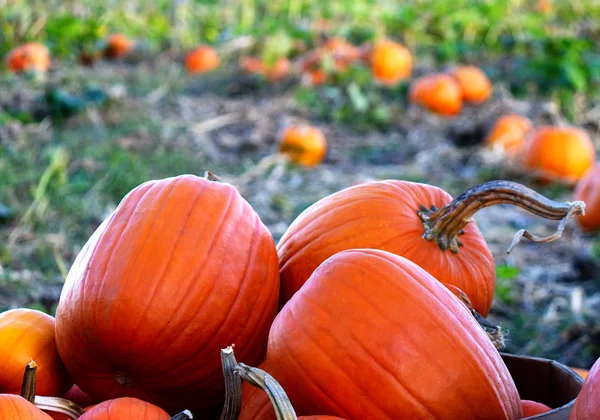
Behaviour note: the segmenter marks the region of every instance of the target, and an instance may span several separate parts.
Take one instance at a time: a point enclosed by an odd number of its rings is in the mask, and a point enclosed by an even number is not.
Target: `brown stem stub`
[[[515,205],[541,217],[551,220],[561,220],[556,233],[547,237],[538,237],[525,230],[520,231],[516,234],[509,251],[524,237],[536,242],[550,242],[560,237],[568,220],[572,217],[584,213],[586,204],[581,201],[569,202],[559,202],[551,200],[532,190],[518,183],[500,180],[501,181],[492,181],[478,185],[464,192],[458,196],[450,203],[440,209],[433,207],[429,209],[422,207],[416,211],[424,225],[423,239],[436,242],[443,251],[449,250],[457,254],[462,243],[457,237],[463,233],[463,229],[472,219],[473,214],[486,207],[498,204],[510,204]]]
[[[36,390],[36,376],[37,364],[32,359],[26,366],[24,372],[20,394],[21,397],[32,403],[34,402]]]
[[[248,366],[240,362],[235,369],[235,373],[252,385],[265,391],[268,395],[272,403],[278,420],[296,420],[297,418],[293,407],[281,385],[270,375],[266,372],[260,369]]]
[[[221,179],[221,178],[210,171],[205,171],[204,176],[204,178],[210,181],[220,181]]]
[[[240,417],[242,402],[242,396],[241,379],[239,375],[236,375],[234,371],[237,364],[234,354],[233,345],[221,350],[221,357],[223,372],[225,380],[225,402],[221,417],[221,420],[236,420]]]

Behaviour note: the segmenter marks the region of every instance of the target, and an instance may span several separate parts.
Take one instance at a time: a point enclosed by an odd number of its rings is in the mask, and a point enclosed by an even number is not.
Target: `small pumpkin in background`
[[[492,84],[486,75],[479,67],[473,66],[459,66],[450,73],[457,81],[462,92],[463,101],[478,104],[486,101],[491,97],[492,91]]]
[[[521,400],[522,407],[523,413],[523,418],[534,416],[545,413],[553,409],[544,404],[535,401],[529,400]]]
[[[156,420],[169,420],[171,416],[165,411],[157,406],[136,398],[123,397],[106,401],[96,405],[81,416],[79,420],[110,420],[133,419]]]
[[[291,67],[290,61],[284,57],[279,57],[270,65],[266,63],[262,60],[256,57],[247,56],[240,59],[240,65],[241,69],[248,73],[261,75],[269,81],[274,83],[282,80],[290,73]]]
[[[135,42],[131,40],[125,35],[121,33],[111,34],[107,39],[104,51],[105,58],[114,59],[121,58],[125,56],[130,53],[135,43]]]
[[[400,44],[390,40],[385,39],[376,42],[370,55],[371,68],[374,78],[382,84],[391,85],[395,85],[399,82],[410,77],[412,70],[412,56],[410,52],[407,48]]]
[[[333,59],[336,70],[344,70],[360,58],[360,49],[341,37],[330,37],[325,44],[325,51],[331,55]]]
[[[39,409],[33,404],[29,402],[24,398],[18,395],[4,394],[0,394],[0,420],[52,420],[52,417]]]
[[[594,165],[595,155],[594,146],[588,134],[583,130],[577,127],[541,126],[531,131],[526,138],[522,154],[523,164],[525,168],[536,171],[542,180],[557,180],[572,183],[577,181]]]
[[[7,311],[0,314],[0,358],[2,365],[0,369],[0,393],[17,394],[21,391],[23,375],[23,368],[33,359],[37,365],[37,394],[45,396],[62,396],[73,384],[65,366],[58,353],[55,338],[55,321],[53,317],[40,311],[22,308]]]
[[[320,69],[315,70],[311,70],[303,72],[302,77],[302,83],[307,85],[316,86],[321,85],[325,83],[327,79],[327,73]]]
[[[437,114],[444,116],[454,116],[460,113],[463,104],[462,93],[460,86],[454,77],[446,74],[436,73],[420,77],[411,84],[409,91],[409,102],[417,104]]]
[[[600,229],[600,163],[596,163],[592,168],[587,171],[583,177],[577,184],[574,194],[575,199],[584,201],[586,204],[586,210],[585,215],[578,216],[577,220],[580,226],[585,230],[591,231]]]
[[[287,156],[294,163],[301,165],[310,167],[315,166],[321,162],[325,156],[327,146],[325,137],[321,130],[315,127],[305,124],[300,124],[296,125],[290,125],[282,129],[279,135],[279,145],[280,153]]]
[[[198,74],[211,71],[219,67],[220,63],[220,59],[216,50],[209,46],[201,45],[186,55],[185,62],[185,67],[188,73],[193,74]]]
[[[516,114],[509,114],[501,117],[497,120],[486,138],[486,142],[488,146],[494,149],[498,149],[510,156],[516,156],[524,144],[527,133],[532,129],[533,125],[529,119],[523,116]]]
[[[51,62],[49,50],[45,45],[35,42],[31,42],[19,46],[10,51],[5,58],[6,67],[11,71],[17,73],[28,71],[46,72],[50,67]]]
[[[591,368],[588,375],[578,396],[570,415],[569,420],[598,420],[600,411],[600,359],[598,359]]]

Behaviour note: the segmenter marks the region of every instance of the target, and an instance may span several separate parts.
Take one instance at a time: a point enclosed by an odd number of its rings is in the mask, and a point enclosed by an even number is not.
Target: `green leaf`
[[[572,63],[567,63],[563,68],[564,73],[567,80],[576,90],[581,91],[585,90],[587,87],[587,79],[585,70]]]
[[[519,275],[520,271],[518,267],[514,266],[506,265],[499,265],[496,269],[496,274],[498,278],[502,279],[511,280],[515,278]]]

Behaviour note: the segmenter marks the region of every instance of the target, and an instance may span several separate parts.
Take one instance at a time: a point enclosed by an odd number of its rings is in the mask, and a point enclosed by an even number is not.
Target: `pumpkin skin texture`
[[[598,420],[598,416],[600,412],[600,359],[598,359],[591,368],[588,375],[585,379],[583,386],[577,398],[568,420]]]
[[[369,249],[354,249],[338,253],[324,262],[277,316],[271,328],[267,356],[269,372],[283,387],[298,415],[321,413],[350,419],[477,419],[518,419],[521,415],[521,403],[516,387],[500,355],[467,309],[442,284],[411,261],[384,251]]]
[[[169,414],[160,408],[156,406],[141,400],[133,398],[117,398],[119,399],[109,400],[97,405],[82,415],[79,420],[110,420],[133,419],[156,420],[170,420]]]
[[[195,74],[205,73],[206,72],[211,71],[219,67],[220,63],[220,59],[216,51],[212,48],[208,46],[200,46],[189,53],[186,57],[185,62],[185,66],[188,73]]]
[[[279,288],[277,256],[272,236],[254,211],[233,186],[189,175],[147,182],[132,190],[92,236],[77,257],[68,275],[56,312],[58,349],[75,381],[93,400],[100,401],[127,396],[139,398],[176,413],[185,409],[201,412],[223,402],[224,382],[219,354],[221,349],[235,342],[238,360],[256,364],[264,359],[269,328],[276,313]]]
[[[485,241],[475,223],[467,223],[460,238],[464,245],[457,254],[441,250],[437,244],[422,238],[424,227],[417,213],[421,204],[429,208],[432,204],[439,208],[449,203],[453,198],[442,189],[429,185],[404,181],[387,180],[359,184],[325,197],[302,212],[288,228],[277,245],[280,262],[281,284],[280,308],[296,293],[320,264],[335,253],[352,248],[369,248],[385,250],[407,258],[419,265],[443,283],[454,285],[466,293],[474,307],[481,315],[487,316],[492,302],[495,285],[495,267],[493,258]]]
[[[38,43],[32,42],[30,43],[26,43],[11,50],[5,58],[6,67],[10,70],[17,73],[31,70],[34,71],[44,72],[48,70],[51,63],[49,50],[45,45]]]
[[[494,148],[499,148],[505,153],[510,156],[516,156],[520,151],[525,141],[526,136],[533,126],[530,120],[523,116],[515,114],[509,114],[499,118],[494,125],[486,140],[488,146]]]
[[[445,74],[432,74],[423,76],[412,83],[409,92],[409,101],[413,103],[418,104],[435,113],[444,116],[450,117],[459,114],[463,105],[461,88],[456,79],[449,75]]]
[[[462,97],[464,101],[476,104],[479,104],[486,101],[491,97],[492,91],[492,85],[490,81],[482,70],[475,66],[460,66],[452,71],[451,75],[456,78],[462,92]]]
[[[299,165],[310,167],[315,166],[321,162],[325,156],[327,147],[325,137],[321,131],[317,128],[312,126],[302,124],[300,125],[291,125],[284,128],[279,135],[279,144],[280,152],[288,156],[291,161]]]
[[[374,78],[383,84],[390,85],[395,85],[402,80],[410,77],[412,69],[412,56],[409,50],[402,45],[389,40],[382,40],[377,42],[374,46],[371,58],[371,67]]]
[[[586,210],[585,215],[579,215],[577,219],[579,225],[585,230],[593,231],[594,230],[600,229],[600,163],[596,163],[584,176],[577,184],[574,194],[575,199],[584,201],[586,204]]]
[[[529,400],[522,400],[523,419],[525,418],[545,413],[553,409],[543,404],[535,401]]]
[[[595,155],[594,146],[586,132],[578,128],[571,127],[543,126],[533,130],[527,138],[523,151],[523,163],[526,168],[537,170],[543,178],[557,179],[571,182],[579,180],[594,163]]]
[[[40,410],[34,405],[18,395],[4,394],[0,394],[0,420],[52,420],[52,417]]]
[[[53,317],[40,311],[21,308],[0,313],[0,359],[2,363],[0,370],[0,392],[8,394],[20,394],[25,366],[33,359],[38,366],[36,373],[37,395],[46,396],[61,396],[71,387],[73,383],[60,357],[56,346],[55,333],[55,321]]]

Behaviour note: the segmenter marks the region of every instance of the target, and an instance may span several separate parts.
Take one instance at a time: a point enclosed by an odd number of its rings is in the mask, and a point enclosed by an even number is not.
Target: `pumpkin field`
[[[116,1],[0,0],[0,365],[0,419],[52,418],[247,419],[505,418],[523,418],[557,408],[547,401],[528,401],[515,386],[503,358],[517,355],[555,360],[587,377],[570,419],[600,419],[600,67],[600,3],[593,0],[416,0],[409,2],[377,0],[238,0]]]

